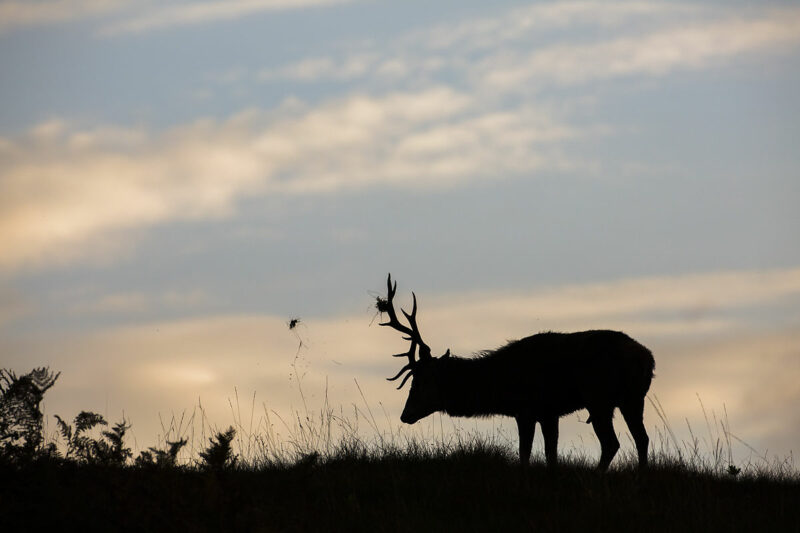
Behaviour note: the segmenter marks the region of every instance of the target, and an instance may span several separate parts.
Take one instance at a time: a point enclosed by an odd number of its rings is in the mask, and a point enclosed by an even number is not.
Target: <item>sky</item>
[[[500,1],[232,0],[228,1],[0,0],[0,366],[21,373],[44,364],[63,373],[46,398],[45,413],[69,418],[84,409],[132,422],[132,445],[141,450],[162,440],[172,420],[202,409],[204,426],[223,428],[236,420],[317,410],[328,404],[350,412],[380,411],[379,431],[396,432],[405,395],[384,380],[401,366],[388,355],[406,350],[398,333],[377,326],[375,297],[384,293],[387,272],[398,281],[398,303],[408,306],[412,289],[418,297],[420,330],[434,352],[467,355],[545,330],[621,329],[654,351],[657,367],[644,422],[655,434],[664,424],[652,404],[660,404],[677,439],[713,447],[721,419],[740,458],[791,457],[800,441],[800,213],[800,8],[794,2]],[[577,446],[599,455],[584,412],[562,418],[562,447]],[[447,431],[484,426],[437,416],[419,426]],[[275,432],[290,440],[290,426],[273,419]]]

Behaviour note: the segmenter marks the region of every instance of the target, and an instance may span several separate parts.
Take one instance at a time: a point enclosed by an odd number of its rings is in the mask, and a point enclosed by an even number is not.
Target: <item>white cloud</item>
[[[94,17],[115,12],[133,4],[130,0],[49,0],[27,1],[12,0],[0,2],[0,33],[6,30],[29,26],[53,24]]]
[[[192,2],[153,6],[126,20],[112,23],[101,29],[99,34],[108,36],[129,33],[137,33],[170,27],[200,24],[216,21],[237,19],[257,12],[286,10],[325,6],[352,2],[354,0],[230,0],[226,1],[214,1]]]
[[[99,31],[100,35],[109,36],[131,33],[138,33],[171,27],[200,24],[241,18],[257,12],[282,11],[327,6],[352,2],[357,0],[266,0],[192,1],[170,0],[163,2],[148,0],[43,0],[31,1],[5,0],[0,3],[0,32],[26,27],[56,24],[89,19],[99,19],[103,21]]]
[[[430,304],[441,311],[425,311],[430,320],[442,324],[441,329],[455,329],[463,317],[481,316],[480,323],[465,329],[470,337],[457,339],[468,346],[474,342],[473,337],[496,337],[498,342],[518,335],[529,324],[541,329],[584,329],[608,327],[621,321],[630,324],[635,336],[677,336],[711,332],[730,333],[739,323],[723,312],[766,303],[773,303],[800,296],[800,269],[785,269],[748,272],[723,272],[672,277],[645,278],[606,283],[575,285],[528,292],[515,291],[506,295],[481,292],[447,295],[443,301],[435,300]]]
[[[340,59],[319,57],[260,73],[263,79],[313,80],[370,77],[392,80],[392,86],[401,86],[407,76],[416,88],[374,95],[354,94],[311,107],[296,103],[271,112],[249,111],[222,121],[200,120],[161,132],[111,126],[79,131],[57,119],[40,124],[17,138],[0,139],[0,239],[9,244],[0,251],[0,268],[6,270],[94,256],[101,259],[129,250],[132,231],[173,220],[226,216],[234,211],[238,199],[253,194],[318,194],[367,187],[449,187],[469,179],[501,179],[548,169],[583,166],[583,161],[564,157],[559,148],[576,137],[608,133],[608,127],[573,127],[561,117],[514,97],[542,83],[575,83],[633,75],[661,75],[680,68],[698,68],[739,54],[794,45],[800,40],[800,9],[765,11],[755,16],[677,24],[697,12],[691,7],[645,3],[572,2],[532,6],[494,19],[458,23],[444,42],[432,32],[413,46],[402,41],[387,52],[359,51]],[[655,14],[671,14],[666,27],[648,25],[634,35],[589,43],[570,42],[531,49],[525,36],[550,27],[572,28],[580,24],[620,27]],[[290,5],[271,2],[202,3],[187,21]],[[444,69],[456,71],[468,81],[465,89],[420,81]],[[461,54],[458,42],[479,41],[487,52],[474,59]],[[174,21],[186,6],[169,4],[154,21]]]
[[[172,220],[217,217],[231,213],[238,198],[253,194],[316,194],[375,186],[431,188],[477,177],[495,179],[562,163],[548,156],[546,146],[579,133],[540,110],[525,108],[512,113],[480,109],[472,98],[444,86],[426,90],[373,97],[356,95],[308,109],[293,103],[291,109],[269,113],[249,110],[222,122],[200,120],[159,134],[140,129],[105,128],[77,132],[56,121],[35,128],[30,135],[5,140],[0,171],[0,238],[6,245],[0,253],[0,266],[6,269],[71,260],[98,247],[105,253],[111,245],[126,247],[125,231]]]
[[[373,68],[379,57],[373,54],[357,54],[349,57],[344,61],[339,63],[328,57],[309,58],[276,70],[264,69],[257,77],[262,81],[267,81],[279,79],[286,79],[296,81],[312,81],[323,79],[348,80],[366,75]]]
[[[735,19],[685,26],[678,26],[635,37],[626,37],[589,44],[570,44],[550,46],[525,54],[506,52],[487,58],[477,70],[475,77],[493,87],[510,90],[539,83],[543,80],[569,84],[634,75],[662,75],[677,69],[698,69],[739,54],[765,49],[777,49],[800,44],[800,9],[772,12],[759,18],[749,19]]]
[[[544,32],[552,33],[569,29],[637,27],[642,28],[689,16],[694,17],[703,14],[703,10],[695,5],[670,2],[641,2],[568,1],[538,3],[508,10],[500,15],[469,19],[441,25],[413,32],[400,40],[405,47],[416,47],[421,45],[432,50],[446,50],[473,51],[485,49],[493,49],[529,39]]]
[[[634,75],[659,76],[678,70],[700,69],[747,53],[786,49],[800,44],[800,9],[790,8],[743,12],[704,9],[662,3],[626,2],[620,3],[568,2],[538,5],[509,12],[501,17],[472,20],[413,33],[389,44],[383,54],[357,50],[343,57],[313,57],[282,67],[263,70],[259,77],[263,81],[280,79],[301,82],[364,79],[434,79],[443,73],[460,76],[470,85],[497,93],[527,91],[546,84],[575,84]],[[614,32],[602,31],[591,39],[573,34],[586,28],[601,29],[613,28]]]
[[[205,291],[197,289],[186,291],[179,291],[171,290],[154,293],[134,292],[118,292],[87,299],[70,306],[70,313],[81,313],[107,316],[115,314],[129,314],[142,315],[146,313],[161,312],[165,310],[179,310],[184,312],[194,310],[200,306],[209,302],[209,297]]]

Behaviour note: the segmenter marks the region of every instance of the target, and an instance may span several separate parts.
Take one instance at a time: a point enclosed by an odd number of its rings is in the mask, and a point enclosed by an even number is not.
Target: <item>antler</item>
[[[412,342],[408,352],[394,355],[394,357],[408,357],[409,361],[395,376],[386,380],[393,381],[399,378],[404,372],[409,371],[398,387],[399,390],[406,382],[413,373],[413,369],[416,363],[415,356],[416,349],[419,345],[419,356],[420,360],[432,358],[429,346],[422,339],[416,321],[417,303],[415,294],[412,291],[413,301],[413,308],[410,314],[401,309],[410,326],[409,327],[400,322],[397,316],[393,303],[393,299],[395,295],[397,287],[396,281],[393,285],[390,273],[387,279],[387,299],[384,307],[389,317],[389,321],[379,324],[382,326],[388,326],[405,334],[404,339]]]

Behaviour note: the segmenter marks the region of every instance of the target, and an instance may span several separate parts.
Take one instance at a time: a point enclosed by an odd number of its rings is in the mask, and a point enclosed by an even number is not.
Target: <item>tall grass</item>
[[[481,451],[513,459],[517,457],[517,437],[515,425],[499,422],[484,430],[464,419],[451,419],[437,413],[426,422],[410,427],[400,425],[389,416],[382,404],[372,405],[364,395],[359,384],[355,381],[362,402],[347,407],[331,405],[326,387],[319,406],[313,409],[305,400],[300,382],[301,407],[281,415],[258,400],[255,392],[243,403],[236,388],[229,401],[231,426],[236,431],[232,444],[239,460],[239,468],[254,470],[276,467],[287,467],[299,463],[339,460],[348,454],[373,460],[383,457],[428,458]],[[755,449],[733,433],[726,408],[720,416],[714,411],[708,411],[698,394],[698,408],[705,423],[705,427],[695,428],[685,419],[687,439],[679,438],[665,408],[654,394],[647,399],[658,421],[648,429],[651,437],[650,458],[651,466],[683,470],[726,478],[773,478],[777,480],[800,480],[793,455],[771,458]],[[209,421],[200,401],[192,410],[162,422],[161,445],[184,439],[189,443],[179,455],[183,465],[191,465],[205,448],[210,438],[223,430]],[[562,465],[587,466],[595,464],[590,449],[585,443],[573,443],[559,448],[559,460]],[[637,461],[630,434],[620,430],[621,439],[630,441],[631,446],[623,447],[612,465],[612,469],[623,470],[633,468]],[[742,460],[736,461],[735,446],[747,452]],[[540,454],[534,456],[534,463],[543,461]]]
[[[185,467],[200,466],[216,453],[224,453],[230,460],[222,464],[249,470],[291,466],[298,463],[323,462],[348,456],[375,459],[383,457],[427,458],[482,451],[511,458],[516,456],[517,439],[516,428],[492,422],[491,430],[470,425],[470,419],[453,419],[437,414],[412,427],[400,425],[390,417],[382,404],[372,405],[365,396],[358,381],[354,379],[361,401],[346,408],[341,405],[334,407],[329,400],[327,380],[320,405],[314,409],[309,405],[303,386],[303,373],[297,369],[297,357],[293,365],[293,378],[302,406],[283,415],[271,409],[254,394],[243,402],[237,388],[228,400],[231,418],[228,432],[212,424],[201,401],[189,411],[184,411],[165,420],[159,415],[162,430],[156,446],[142,452],[135,464],[149,464],[154,457],[165,464]],[[697,401],[706,427],[695,428],[685,419],[687,438],[680,439],[664,407],[654,394],[647,399],[659,422],[650,429],[650,461],[652,465],[680,469],[700,474],[736,478],[772,478],[778,480],[800,480],[792,455],[771,458],[755,449],[732,432],[727,410],[724,406],[721,415],[707,410],[698,394]],[[592,463],[586,444],[560,446],[560,463],[582,466]],[[44,439],[43,449],[61,450],[61,456],[69,459],[73,444],[64,432],[66,424],[57,416],[62,431]],[[611,467],[619,469],[631,468],[636,461],[630,434],[622,432],[631,445],[621,450]],[[80,436],[88,443],[127,450],[122,462],[132,455],[121,440],[125,436],[124,430],[116,443]],[[734,446],[749,452],[737,463]],[[119,424],[126,431],[130,426],[123,422]],[[39,408],[30,406],[35,416]],[[101,432],[107,441],[109,432]],[[541,461],[541,453],[533,459]]]
[[[192,410],[162,421],[161,443],[149,450],[151,460],[137,460],[130,464],[42,460],[21,466],[0,462],[0,515],[3,531],[61,529],[131,531],[579,531],[800,531],[800,479],[791,459],[773,462],[754,452],[744,464],[734,465],[733,446],[742,444],[731,431],[726,412],[719,418],[699,402],[706,424],[699,435],[690,427],[690,441],[680,441],[660,402],[653,395],[651,404],[659,419],[652,434],[651,467],[638,471],[633,451],[622,452],[608,473],[598,475],[584,445],[562,447],[558,469],[547,469],[540,457],[524,470],[518,463],[516,432],[500,424],[487,431],[464,427],[438,414],[410,428],[397,426],[381,405],[371,404],[362,392],[358,405],[332,407],[326,393],[316,409],[305,402],[288,415],[278,415],[253,395],[242,401],[236,389],[229,402],[232,423],[229,430],[212,425],[200,400]]]

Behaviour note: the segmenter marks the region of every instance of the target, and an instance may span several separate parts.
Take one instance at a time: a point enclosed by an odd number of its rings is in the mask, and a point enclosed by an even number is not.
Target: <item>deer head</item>
[[[390,381],[396,380],[406,373],[397,389],[402,388],[408,379],[413,376],[409,395],[400,419],[405,423],[412,424],[436,411],[444,409],[444,404],[440,385],[444,369],[444,362],[450,355],[449,349],[445,354],[438,358],[432,356],[429,346],[423,341],[416,321],[417,305],[416,295],[412,292],[413,306],[411,314],[400,309],[408,322],[408,327],[400,322],[394,309],[393,300],[397,287],[396,281],[393,285],[390,273],[387,279],[387,298],[381,307],[389,315],[389,320],[379,325],[388,326],[404,334],[404,339],[411,342],[409,352],[394,355],[394,357],[408,357],[408,363],[393,377],[386,379]],[[415,357],[419,347],[419,359]]]

